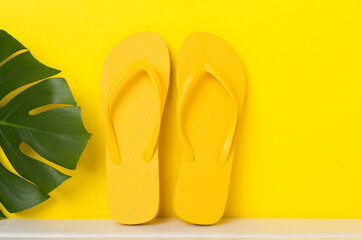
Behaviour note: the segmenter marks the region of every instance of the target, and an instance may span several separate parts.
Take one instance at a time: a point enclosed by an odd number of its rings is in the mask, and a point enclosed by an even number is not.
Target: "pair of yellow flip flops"
[[[216,223],[222,216],[226,205],[235,145],[235,135],[242,108],[245,89],[245,72],[239,56],[225,41],[211,34],[198,32],[188,36],[181,47],[177,65],[177,87],[178,91],[177,112],[177,126],[181,137],[182,147],[174,204],[177,215],[187,222],[205,225]],[[166,99],[170,80],[170,59],[167,47],[163,39],[157,34],[150,32],[142,32],[128,37],[120,42],[112,49],[104,63],[101,78],[101,92],[105,126],[106,144],[108,199],[111,215],[117,221],[124,224],[139,224],[147,222],[156,217],[159,209],[159,176],[158,145],[162,114]],[[179,159],[169,159],[174,162]]]

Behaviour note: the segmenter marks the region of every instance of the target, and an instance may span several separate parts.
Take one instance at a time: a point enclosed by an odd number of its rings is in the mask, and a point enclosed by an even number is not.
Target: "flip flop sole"
[[[159,207],[159,185],[158,140],[156,130],[159,125],[169,85],[170,69],[170,61],[167,47],[163,39],[157,34],[150,32],[143,32],[126,37],[114,47],[106,58],[101,75],[101,85],[102,107],[105,114],[107,179],[108,199],[109,210],[113,218],[118,222],[124,224],[140,224],[150,221],[157,215]],[[145,156],[154,138],[156,142],[150,152],[150,160]],[[112,99],[108,100],[110,92],[112,92]],[[112,130],[114,134],[112,139]]]
[[[192,34],[185,39],[180,50],[177,68],[178,107],[179,129],[183,144],[180,161],[174,204],[176,214],[185,221],[196,224],[207,225],[216,223],[223,215],[227,200],[235,144],[234,139],[237,122],[240,118],[245,89],[245,73],[242,62],[236,52],[223,40],[211,34],[198,32]]]

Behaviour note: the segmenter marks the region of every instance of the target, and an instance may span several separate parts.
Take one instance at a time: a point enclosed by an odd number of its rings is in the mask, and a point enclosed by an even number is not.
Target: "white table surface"
[[[362,239],[362,219],[223,219],[219,224],[212,226],[199,226],[188,224],[178,219],[166,219],[159,218],[148,224],[135,226],[127,226],[121,225],[109,219],[90,219],[86,220],[54,219],[11,219],[0,221],[0,239],[50,239],[54,240],[59,239],[182,239],[186,238],[191,239],[294,239]]]

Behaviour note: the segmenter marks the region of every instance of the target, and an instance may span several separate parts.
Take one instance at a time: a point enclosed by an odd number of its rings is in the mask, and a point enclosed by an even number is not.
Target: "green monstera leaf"
[[[4,214],[0,211],[0,219],[2,219],[6,218]]]
[[[0,30],[0,102],[13,91],[28,84],[32,85],[17,94],[4,106],[0,108],[0,145],[6,156],[16,173],[9,170],[0,161],[0,202],[9,213],[16,213],[31,208],[41,203],[49,198],[48,194],[70,177],[44,162],[31,157],[20,149],[20,144],[24,142],[42,157],[60,166],[70,169],[75,169],[79,159],[90,137],[82,122],[80,111],[64,78],[50,78],[61,71],[46,66],[36,60],[24,46],[5,31]],[[63,104],[34,114],[32,110],[51,105],[49,104]],[[5,218],[4,214],[0,212],[0,218]]]

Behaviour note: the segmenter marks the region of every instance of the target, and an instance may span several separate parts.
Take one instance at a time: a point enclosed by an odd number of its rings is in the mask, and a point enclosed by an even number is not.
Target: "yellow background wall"
[[[103,127],[102,123],[99,87],[100,71],[106,55],[117,42],[128,35],[142,31],[154,31],[163,36],[169,47],[174,69],[180,45],[185,37],[193,31],[206,31],[216,34],[229,42],[239,53],[245,64],[248,76],[245,107],[238,142],[228,205],[226,212],[226,217],[286,217],[309,218],[362,218],[362,5],[362,1],[268,0],[175,0],[63,1],[35,0],[31,1],[19,0],[10,1],[0,0],[0,28],[5,29],[30,49],[36,58],[48,65],[62,70],[61,76],[66,78],[82,111],[86,127],[93,135],[73,177],[51,194],[52,198],[34,209],[9,217],[44,218],[109,218],[106,199]],[[172,78],[170,91],[162,128],[160,144],[161,180],[161,217],[172,217],[172,196],[175,183],[180,146],[175,125],[175,102],[176,98],[175,79]]]

